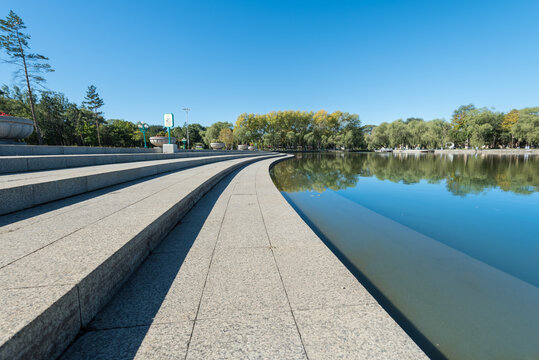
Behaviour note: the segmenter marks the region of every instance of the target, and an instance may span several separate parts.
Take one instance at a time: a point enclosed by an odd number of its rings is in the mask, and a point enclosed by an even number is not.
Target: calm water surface
[[[304,154],[278,164],[272,170],[273,180],[285,196],[347,260],[355,270],[364,276],[446,357],[458,359],[539,359],[539,156],[514,156],[359,154]]]

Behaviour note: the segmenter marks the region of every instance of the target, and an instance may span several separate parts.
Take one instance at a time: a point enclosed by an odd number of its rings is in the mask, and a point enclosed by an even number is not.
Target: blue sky
[[[56,72],[47,76],[49,89],[63,92],[71,101],[82,102],[87,86],[94,83],[105,102],[105,117],[161,124],[163,112],[174,112],[178,121],[183,118],[181,107],[191,107],[190,121],[207,125],[217,121],[234,121],[241,112],[265,113],[274,110],[340,110],[359,114],[363,124],[374,124],[406,117],[449,118],[456,107],[468,103],[495,108],[500,111],[539,105],[539,1],[235,1],[119,1],[1,0],[0,16],[5,17],[11,9],[23,18],[31,35],[32,49],[49,57]],[[0,63],[0,83],[13,84],[12,67]]]

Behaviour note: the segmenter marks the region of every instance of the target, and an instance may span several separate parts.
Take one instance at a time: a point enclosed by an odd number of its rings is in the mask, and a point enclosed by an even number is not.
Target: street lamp
[[[186,124],[187,142],[187,149],[189,149],[189,134],[188,125],[189,127],[188,120],[188,114],[191,109],[187,107],[186,107],[181,110],[184,110],[186,113]]]
[[[145,134],[146,136],[146,131],[148,130],[149,126],[147,123],[142,122],[138,122],[137,125],[138,129],[143,133],[144,143],[144,148],[147,148],[146,139]]]

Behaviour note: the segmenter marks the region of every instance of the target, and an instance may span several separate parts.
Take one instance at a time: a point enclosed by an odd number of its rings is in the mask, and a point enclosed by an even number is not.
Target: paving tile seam
[[[349,304],[327,305],[322,305],[310,307],[298,307],[292,310],[295,312],[301,312],[319,310],[335,309],[350,308],[354,308],[363,309],[363,310],[357,312],[367,312],[369,311],[364,309],[365,304],[366,305],[378,305],[380,304],[373,299],[368,301],[363,300],[363,301],[353,304],[347,303]]]
[[[24,226],[19,227],[15,229],[6,231],[0,231],[0,234],[7,233],[20,230],[21,229],[53,218],[64,214],[68,212],[76,210],[93,204],[95,199],[106,194],[107,193],[103,193],[94,198],[90,198],[82,200],[79,202],[73,203],[46,213],[44,214],[38,214],[31,217],[25,218],[15,221],[1,227],[7,226],[7,227],[20,222],[25,222]],[[17,213],[34,210],[40,207],[49,205],[50,203],[40,204],[31,208],[24,209],[11,213],[2,216],[12,216]],[[81,197],[86,195],[90,193],[81,194],[75,195],[72,197]],[[102,192],[106,189],[98,189],[91,192]],[[59,202],[68,200],[70,198],[55,200]],[[117,185],[113,185],[110,187],[120,186],[123,184],[118,184]]]
[[[184,319],[176,321],[170,321],[166,322],[162,321],[153,321],[149,323],[132,325],[120,326],[111,327],[93,328],[89,327],[84,329],[84,333],[92,333],[103,332],[121,329],[132,329],[149,327],[153,325],[160,325],[179,324],[187,322],[194,322],[194,320],[188,319]]]
[[[15,290],[32,289],[47,288],[62,287],[69,286],[73,286],[78,285],[75,283],[62,283],[58,284],[41,285],[31,286],[11,287],[0,288],[0,291]]]
[[[320,247],[322,246],[327,247],[325,244],[321,243],[307,243],[303,244],[299,244],[285,245],[274,246],[275,249],[289,249],[308,248]]]
[[[114,212],[104,216],[94,221],[95,222],[88,223],[81,227],[76,229],[73,231],[43,246],[12,261],[2,266],[0,266],[0,270],[35,253],[59,241],[80,231],[98,222],[117,214],[119,212],[124,210],[128,207],[132,206],[150,197],[154,196],[158,193],[166,190],[169,188],[178,185],[174,183],[153,193],[121,208]],[[194,176],[203,171],[201,170],[197,171],[199,172],[195,172]],[[76,209],[80,209],[80,207]]]
[[[237,249],[255,249],[259,248],[270,249],[273,247],[266,245],[262,245],[244,246],[230,246],[226,245],[228,246],[218,247],[218,250]]]
[[[198,318],[197,321],[221,320],[225,320],[236,319],[239,317],[257,317],[262,315],[283,314],[288,314],[292,311],[288,309],[279,310],[275,309],[268,309],[266,310],[254,311],[242,312],[240,315],[236,314],[226,314],[214,316],[203,316]]]
[[[0,270],[1,270],[25,258],[59,241],[67,237],[72,235],[77,232],[83,229],[87,226],[94,224],[99,221],[100,221],[105,218],[101,218],[101,219],[95,221],[81,228],[79,228],[55,240],[24,255],[2,266],[0,266]]]
[[[267,237],[270,244],[270,249],[274,263],[278,273],[281,284],[284,290],[287,301],[289,308],[290,313],[293,319],[305,356],[308,360],[309,358],[302,335],[293,310],[286,287],[283,280],[282,275],[275,256],[273,243],[271,243],[271,239],[267,229],[263,211],[260,205],[260,201],[258,196],[257,185],[257,176],[258,171],[265,171],[266,167],[262,166],[254,175],[254,180],[255,190],[258,208],[261,214],[262,220]],[[267,169],[269,177],[269,166]]]
[[[228,194],[227,205],[226,203],[225,209],[221,218],[218,234],[217,232],[216,236],[215,241],[210,260],[203,285],[201,294],[195,315],[194,319],[186,349],[185,354],[184,360],[187,360],[188,355],[190,346],[193,336],[201,306],[210,271],[218,241],[226,213],[227,212],[231,197],[231,194]],[[237,182],[233,185],[236,186]],[[246,165],[249,166],[250,164]]]

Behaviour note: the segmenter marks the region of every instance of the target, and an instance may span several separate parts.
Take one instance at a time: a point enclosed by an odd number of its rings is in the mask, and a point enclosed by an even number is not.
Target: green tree
[[[93,145],[97,144],[97,141],[95,125],[93,125],[93,121],[94,115],[90,110],[83,108],[77,108],[76,106],[71,109],[68,109],[68,114],[74,119],[75,127],[75,134],[81,141],[81,145]]]
[[[251,133],[248,129],[247,126],[243,126],[239,125],[241,126],[236,126],[233,131],[233,134],[234,142],[238,144],[244,144],[249,143],[249,139],[251,138]]]
[[[4,112],[14,116],[25,117],[32,117],[28,105],[27,107],[28,97],[21,90],[18,86],[14,85],[12,90],[7,85],[3,85],[0,94],[0,110]]]
[[[204,139],[203,135],[207,128],[197,123],[193,123],[189,125],[189,132],[190,144],[204,143]],[[187,137],[186,131],[186,127],[176,127],[171,130],[171,134],[176,137],[177,141],[181,141],[182,139]]]
[[[470,139],[473,146],[480,147],[487,145],[493,148],[500,136],[500,126],[504,116],[500,113],[496,113],[483,107],[482,109],[477,109],[469,121],[469,127],[471,135]]]
[[[367,136],[367,140],[368,148],[372,150],[379,148],[386,147],[390,146],[389,133],[389,124],[386,122],[384,122],[379,125],[373,128],[369,136]]]
[[[336,148],[357,149],[365,146],[363,131],[358,115],[340,111],[329,113],[324,110],[312,112],[288,110],[286,111],[274,111],[267,114],[242,114],[238,117],[234,129],[235,142],[241,143],[256,143],[271,148],[277,148],[294,149],[305,146],[318,150]]]
[[[54,71],[48,63],[48,58],[42,55],[28,52],[30,50],[29,41],[31,36],[21,31],[27,28],[20,17],[11,10],[9,14],[5,19],[0,19],[0,31],[3,33],[0,36],[0,47],[4,49],[9,59],[4,61],[15,65],[19,68],[16,72],[16,76],[23,75],[26,83],[31,113],[39,144],[43,144],[43,139],[37,119],[35,108],[35,101],[32,89],[32,84],[42,84],[45,80],[41,74]]]
[[[510,134],[511,138],[511,147],[513,147],[514,141],[514,137],[512,131],[513,126],[518,122],[519,118],[519,111],[513,108],[510,112],[504,115],[503,120],[501,125],[501,129],[506,133]]]
[[[426,121],[427,129],[424,135],[424,141],[428,148],[434,149],[435,148],[440,148],[444,147],[450,140],[449,136],[451,125],[447,122],[441,119],[435,119],[427,122]]]
[[[417,147],[425,147],[426,143],[425,136],[427,132],[427,125],[423,119],[414,119],[413,121],[409,121],[407,125],[408,132],[410,137],[409,140],[410,145],[414,148]]]
[[[234,143],[234,139],[232,130],[229,128],[222,128],[219,133],[219,135],[218,139],[224,143],[227,149],[232,149],[233,143]]]
[[[104,101],[100,97],[94,85],[90,85],[88,88],[83,105],[87,107],[94,115],[94,121],[96,128],[97,134],[98,146],[101,146],[100,130],[99,128],[100,122],[104,121],[101,116],[103,113],[98,110],[104,105]]]
[[[529,108],[526,108],[519,110],[519,119],[512,128],[511,132],[518,140],[519,144],[523,141],[530,145],[539,144],[539,107],[533,107]]]
[[[399,119],[399,120],[392,122],[388,127],[388,139],[391,147],[404,147],[410,144],[409,139],[410,139],[410,135],[408,131],[408,127],[407,123],[406,123]]]
[[[67,98],[63,94],[50,91],[42,93],[38,103],[36,107],[36,111],[39,116],[40,121],[39,123],[42,130],[42,135],[45,143],[49,145],[72,145],[74,134],[74,125],[66,116],[66,112],[69,103]]]
[[[133,147],[139,143],[137,137],[135,136],[139,131],[135,124],[131,122],[123,120],[117,119],[111,119],[106,122],[103,130],[104,134],[104,143],[109,146]]]
[[[467,146],[470,144],[471,130],[471,125],[472,119],[475,114],[477,110],[473,104],[463,105],[454,111],[452,118],[452,127],[454,130],[455,142],[464,142]]]
[[[228,122],[217,122],[208,127],[204,133],[204,140],[207,145],[208,145],[216,140],[219,140],[219,136],[222,129],[230,129],[232,128],[232,124]]]

